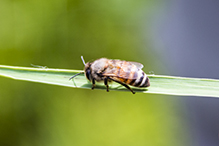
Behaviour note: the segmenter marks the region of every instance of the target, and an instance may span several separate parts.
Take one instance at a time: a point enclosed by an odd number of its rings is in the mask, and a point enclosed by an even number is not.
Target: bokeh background
[[[196,77],[219,78],[218,72],[219,22],[218,16],[219,12],[217,1],[191,0],[167,0],[163,1],[159,0],[154,1],[144,0],[113,0],[109,1],[91,0],[82,1],[78,0],[0,0],[0,65],[28,66],[32,64],[41,65],[51,68],[76,69],[84,69],[80,58],[82,54],[87,62],[102,57],[140,62],[145,66],[143,70],[147,73]],[[212,145],[218,145],[219,117],[218,113],[219,101],[213,98],[187,97],[182,97],[148,94],[137,94],[133,95],[129,92],[109,92],[98,90],[93,91],[20,81],[0,77],[0,145],[5,146],[51,146],[68,146],[72,145],[81,146],[101,145],[108,146],[141,146],[150,145],[157,146]]]

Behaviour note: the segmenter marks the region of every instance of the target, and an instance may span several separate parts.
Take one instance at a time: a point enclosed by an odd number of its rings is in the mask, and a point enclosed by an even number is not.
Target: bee
[[[150,83],[149,79],[146,74],[142,70],[143,66],[141,63],[135,62],[126,61],[118,60],[113,60],[105,58],[101,58],[96,60],[93,62],[89,62],[85,63],[85,62],[82,55],[81,57],[82,61],[85,66],[84,71],[77,74],[71,77],[69,80],[73,79],[75,77],[80,74],[84,73],[87,79],[92,83],[92,88],[90,89],[94,90],[96,80],[97,82],[104,81],[104,83],[106,87],[107,92],[109,92],[109,89],[108,82],[114,81],[120,84],[125,87],[129,90],[134,94],[136,93],[127,85],[129,85],[137,87],[149,87]]]

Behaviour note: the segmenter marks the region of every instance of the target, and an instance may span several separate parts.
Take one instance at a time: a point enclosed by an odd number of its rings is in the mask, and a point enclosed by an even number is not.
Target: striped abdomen
[[[127,84],[137,87],[146,87],[150,86],[149,78],[147,76],[141,69],[138,69],[138,70],[134,72],[130,72],[130,76],[134,75],[135,76],[137,77],[135,78],[131,79],[133,78],[131,78],[126,81],[126,85]]]
[[[141,68],[137,66],[131,62],[126,61],[114,60],[110,60],[109,64],[110,63],[113,67],[114,66],[108,73],[110,72],[115,75],[117,75],[113,78],[115,79],[126,84],[128,84],[137,87],[146,87],[150,86],[149,78],[147,76],[141,69]]]

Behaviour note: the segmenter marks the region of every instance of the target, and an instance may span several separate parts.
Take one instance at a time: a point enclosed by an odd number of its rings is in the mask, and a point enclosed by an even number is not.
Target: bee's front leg
[[[95,80],[96,79],[92,78],[92,88],[91,89],[93,90],[95,86]]]
[[[104,78],[104,84],[106,85],[107,91],[108,92],[109,92],[108,79],[109,78]]]

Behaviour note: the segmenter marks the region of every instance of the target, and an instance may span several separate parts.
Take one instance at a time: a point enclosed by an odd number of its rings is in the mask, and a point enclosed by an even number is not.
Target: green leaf
[[[148,75],[150,80],[151,86],[147,88],[142,88],[130,87],[135,90],[133,91],[145,93],[164,94],[172,95],[195,96],[219,97],[219,80],[213,79],[192,78],[180,77],[169,76],[155,75]],[[44,83],[70,87],[79,88],[91,89],[91,84],[85,77],[83,73],[79,75],[72,80],[69,80],[70,77],[82,71],[83,70],[78,70],[56,69],[52,69],[43,67],[39,68],[22,67],[10,66],[0,65],[0,76],[4,76],[10,78],[18,80],[24,80],[28,81]],[[122,90],[131,92],[124,87],[117,83],[114,82],[108,86],[110,86],[109,90],[114,90],[118,91]],[[101,83],[97,83],[95,89],[101,89],[106,90],[105,84]]]

